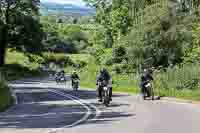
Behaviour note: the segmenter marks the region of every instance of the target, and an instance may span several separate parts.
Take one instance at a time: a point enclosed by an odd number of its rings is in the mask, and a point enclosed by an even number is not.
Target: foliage
[[[160,95],[164,95],[178,97],[195,98],[191,96],[194,95],[196,99],[197,94],[195,96],[195,93],[198,93],[198,92],[200,88],[200,81],[199,77],[200,71],[199,72],[199,67],[200,66],[192,64],[194,65],[185,65],[179,68],[177,67],[173,68],[169,68],[166,72],[163,71],[155,72],[154,76],[156,80],[154,82],[154,86],[156,93]],[[190,96],[190,97],[188,96],[189,94]]]
[[[113,62],[116,63],[122,63],[123,59],[124,60],[126,61],[127,59],[127,50],[124,46],[120,45],[121,46],[117,46],[113,48]]]
[[[50,51],[60,53],[77,53],[85,49],[88,45],[88,37],[86,33],[79,24],[57,23],[59,22],[55,21],[49,21],[49,18],[43,17],[42,15],[41,19],[41,23],[42,23],[44,28],[43,29],[46,33],[46,38],[44,41],[46,51]],[[53,20],[57,18],[53,17],[49,17],[53,19]]]
[[[96,9],[96,22],[102,25],[105,29],[106,47],[110,48],[111,47],[113,46],[114,41],[119,39],[122,35],[126,35],[129,30],[129,28],[132,24],[131,21],[131,17],[129,13],[129,11],[131,8],[130,1],[128,0],[111,0],[113,1],[107,0],[85,0],[89,5],[95,7]]]
[[[10,91],[3,78],[2,79],[2,75],[0,75],[0,112],[5,110],[6,109],[12,104],[14,99],[13,98]]]
[[[6,52],[6,48],[9,47],[15,48],[24,52],[27,52],[36,53],[40,51],[42,47],[41,43],[43,36],[43,32],[37,18],[38,12],[39,0],[29,0],[25,1],[13,0],[9,1],[5,0],[1,0],[0,3],[0,17],[1,29],[0,33],[2,32],[0,41],[1,45],[0,50],[0,66],[4,65],[4,61]]]
[[[45,59],[45,64],[48,64],[53,63],[60,66],[61,67],[65,67],[69,65],[72,66],[74,64],[72,60],[71,61],[70,57],[63,54],[56,54],[58,55],[51,53],[46,53],[43,55],[44,61]]]

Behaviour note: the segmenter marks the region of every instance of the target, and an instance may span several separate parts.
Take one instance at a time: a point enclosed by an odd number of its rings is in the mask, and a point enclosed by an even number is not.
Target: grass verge
[[[13,102],[14,104],[14,100],[10,91],[9,90],[8,86],[6,84],[3,80],[0,80],[0,112],[5,111],[8,107],[12,105]]]

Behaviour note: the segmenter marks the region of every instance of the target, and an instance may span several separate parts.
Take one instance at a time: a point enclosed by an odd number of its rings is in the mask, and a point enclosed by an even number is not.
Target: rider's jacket
[[[149,81],[153,80],[153,79],[152,75],[148,72],[145,72],[141,77],[141,83],[145,83]]]
[[[74,79],[80,79],[78,75],[79,74],[72,74],[71,77],[72,81]]]
[[[97,82],[105,80],[108,81],[111,79],[111,75],[110,77],[109,73],[103,72],[105,73],[100,73],[97,77],[97,81],[96,79]]]

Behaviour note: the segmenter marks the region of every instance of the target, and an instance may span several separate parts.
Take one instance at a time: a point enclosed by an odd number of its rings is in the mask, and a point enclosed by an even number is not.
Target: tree
[[[111,21],[112,25],[112,30],[113,34],[118,41],[121,37],[121,35],[126,35],[129,31],[129,29],[132,25],[132,21],[131,16],[129,12],[131,8],[130,1],[128,0],[113,0],[112,3],[112,10],[111,14],[112,22]]]
[[[1,33],[0,45],[1,43],[0,52],[0,67],[4,66],[5,60],[5,56],[6,48],[9,47],[13,47],[24,51],[33,52],[37,52],[40,48],[37,47],[42,45],[40,45],[40,41],[42,40],[42,33],[41,26],[38,21],[37,18],[40,0],[0,0],[0,13]]]
[[[132,25],[132,17],[130,13],[131,7],[130,0],[85,0],[88,4],[88,5],[92,6],[96,8],[96,22],[97,22],[102,25],[105,29],[107,44],[106,46],[108,47],[112,47],[113,43],[121,38],[122,35],[126,35],[129,31],[129,29]]]

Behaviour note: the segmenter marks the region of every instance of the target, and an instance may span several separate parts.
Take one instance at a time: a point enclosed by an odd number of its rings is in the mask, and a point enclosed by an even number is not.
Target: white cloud
[[[41,2],[51,2],[63,4],[72,4],[82,6],[83,6],[86,4],[82,1],[84,0],[41,0]]]

